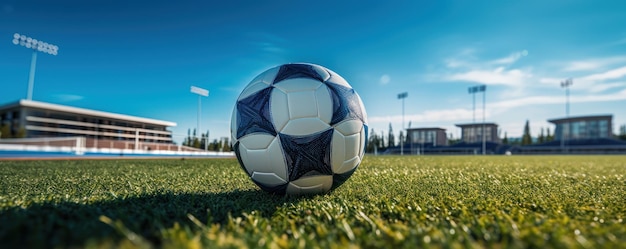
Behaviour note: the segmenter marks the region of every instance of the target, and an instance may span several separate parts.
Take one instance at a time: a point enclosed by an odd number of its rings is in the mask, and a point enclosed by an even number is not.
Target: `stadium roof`
[[[599,120],[612,119],[612,115],[608,114],[604,114],[606,115],[596,115],[580,116],[563,118],[553,119],[547,121],[555,124],[559,123],[568,122],[578,121],[587,120]]]
[[[43,109],[48,110],[86,115],[91,116],[99,117],[144,123],[156,125],[172,127],[178,125],[174,122],[166,121],[120,114],[107,112],[74,107],[55,104],[37,101],[21,99],[21,100],[0,106],[0,110],[5,109],[16,107],[26,107]]]
[[[483,124],[487,126],[497,126],[497,124],[495,123],[470,123],[466,124],[456,124],[457,127],[461,127],[461,128],[465,127],[482,126]]]
[[[436,127],[425,127],[421,128],[407,128],[407,130],[415,130],[419,131],[426,130],[441,130],[445,131],[447,129]]]

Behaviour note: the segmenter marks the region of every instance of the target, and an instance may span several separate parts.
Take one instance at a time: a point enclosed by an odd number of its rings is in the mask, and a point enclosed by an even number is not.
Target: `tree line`
[[[210,151],[215,151],[228,152],[232,151],[232,149],[228,138],[214,139],[207,144],[207,142],[209,139],[209,130],[205,133],[200,134],[198,137],[196,129],[193,129],[193,133],[189,128],[187,134],[181,145],[185,146]]]

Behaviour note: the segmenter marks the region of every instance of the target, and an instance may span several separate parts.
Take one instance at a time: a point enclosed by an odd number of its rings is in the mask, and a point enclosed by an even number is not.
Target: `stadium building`
[[[154,150],[172,150],[176,148],[172,138],[172,133],[168,128],[177,125],[173,122],[86,109],[30,100],[20,100],[0,106],[0,122],[2,142],[10,140],[4,138],[30,138],[33,143],[41,143],[36,138],[84,137],[85,147],[94,148],[135,149]],[[29,141],[28,139],[22,141]]]
[[[448,140],[446,134],[446,130],[442,128],[409,128],[405,130],[411,144],[426,144],[434,146],[448,146]]]
[[[553,119],[547,121],[555,124],[554,140],[540,144],[513,147],[509,150],[515,154],[622,154],[626,153],[626,142],[614,138],[612,124],[613,115],[590,115],[583,116]]]
[[[501,143],[500,139],[498,135],[498,125],[494,123],[473,123],[469,124],[457,124],[456,126],[461,128],[462,130],[461,140],[465,143],[482,143],[483,139],[483,129],[485,136],[485,141],[493,143]]]
[[[564,118],[548,120],[548,122],[555,124],[555,140],[561,140],[564,138],[565,140],[586,139],[611,138],[613,137],[612,130],[612,115],[595,115],[593,116],[584,116]]]

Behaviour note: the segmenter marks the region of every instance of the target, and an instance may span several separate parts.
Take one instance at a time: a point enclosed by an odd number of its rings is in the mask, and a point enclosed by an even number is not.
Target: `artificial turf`
[[[263,192],[250,181],[234,159],[194,159],[108,160],[0,161],[0,248],[32,248],[71,247],[104,248],[116,247],[131,248],[213,248],[217,247],[252,248],[506,248],[626,248],[626,156],[372,156],[368,155],[353,176],[344,184],[332,192],[324,195],[293,197],[276,196]]]

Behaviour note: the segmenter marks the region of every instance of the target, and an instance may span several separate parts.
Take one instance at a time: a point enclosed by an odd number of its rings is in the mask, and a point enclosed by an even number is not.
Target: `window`
[[[598,123],[598,133],[599,131],[598,137],[604,138],[605,137],[609,137],[611,136],[611,132],[609,129],[609,124],[608,120],[600,120]]]

